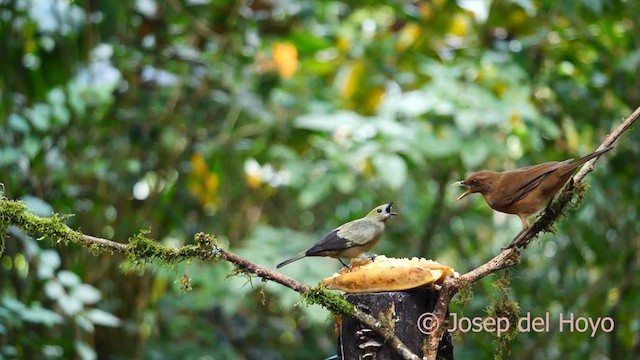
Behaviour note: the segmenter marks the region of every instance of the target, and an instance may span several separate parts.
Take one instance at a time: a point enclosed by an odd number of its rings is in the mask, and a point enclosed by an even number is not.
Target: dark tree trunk
[[[363,311],[376,317],[389,319],[394,326],[396,336],[411,350],[421,358],[423,343],[426,343],[426,332],[431,324],[426,319],[427,315],[423,314],[432,312],[436,303],[438,292],[430,288],[422,288],[407,291],[353,294],[346,294],[346,299]],[[383,339],[371,330],[362,326],[357,320],[344,316],[341,323],[338,344],[338,358],[344,360],[361,359],[390,360],[401,359],[397,352],[385,343]],[[446,331],[438,350],[438,359],[453,360],[453,349],[450,334]]]

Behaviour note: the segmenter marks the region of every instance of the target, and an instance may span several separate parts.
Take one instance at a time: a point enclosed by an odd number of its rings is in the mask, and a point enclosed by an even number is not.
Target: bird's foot
[[[552,206],[554,202],[554,197],[552,197],[547,203],[547,204],[544,209],[544,211],[539,213],[538,219],[539,219],[544,216],[543,215],[548,213],[549,214],[553,216],[556,216],[557,211]]]
[[[375,257],[378,255],[360,255],[360,256],[351,260],[351,266],[356,267],[362,266],[375,261]]]
[[[367,258],[373,262],[375,261],[376,257],[380,256],[377,254],[369,254],[365,256],[367,257],[365,258]]]

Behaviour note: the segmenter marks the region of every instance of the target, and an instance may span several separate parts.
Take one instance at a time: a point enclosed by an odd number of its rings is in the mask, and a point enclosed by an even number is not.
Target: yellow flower
[[[280,77],[284,79],[288,79],[293,76],[297,69],[297,65],[298,55],[297,50],[295,46],[289,43],[274,43],[272,46],[273,56],[273,60],[275,64]]]

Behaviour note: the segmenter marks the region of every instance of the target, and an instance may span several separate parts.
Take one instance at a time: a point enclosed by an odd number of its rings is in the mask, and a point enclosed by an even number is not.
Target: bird
[[[385,228],[386,221],[392,217],[399,214],[392,211],[393,201],[386,204],[380,205],[371,210],[365,217],[348,222],[336,228],[310,248],[282,262],[275,267],[279,269],[284,266],[307,256],[317,256],[332,257],[338,259],[342,265],[348,268],[349,266],[343,262],[341,258],[346,258],[353,259],[370,250],[378,242],[382,235]]]
[[[458,201],[472,193],[478,193],[482,194],[488,205],[495,210],[504,213],[517,215],[521,220],[524,232],[530,227],[528,217],[537,213],[541,210],[547,199],[551,199],[567,182],[577,168],[586,162],[609,151],[614,147],[607,147],[596,151],[576,161],[569,159],[561,162],[553,161],[503,172],[496,172],[484,170],[472,174],[464,180],[453,183],[452,186],[465,186],[469,188],[457,198]]]

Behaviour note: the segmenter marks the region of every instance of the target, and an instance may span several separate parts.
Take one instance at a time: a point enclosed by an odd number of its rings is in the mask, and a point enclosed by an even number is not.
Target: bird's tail
[[[571,164],[570,171],[572,172],[580,166],[592,159],[598,157],[603,154],[613,149],[615,147],[611,146],[610,146],[594,152],[572,163]]]
[[[300,259],[306,256],[305,252],[298,254],[278,264],[276,267],[278,269],[282,267]]]

